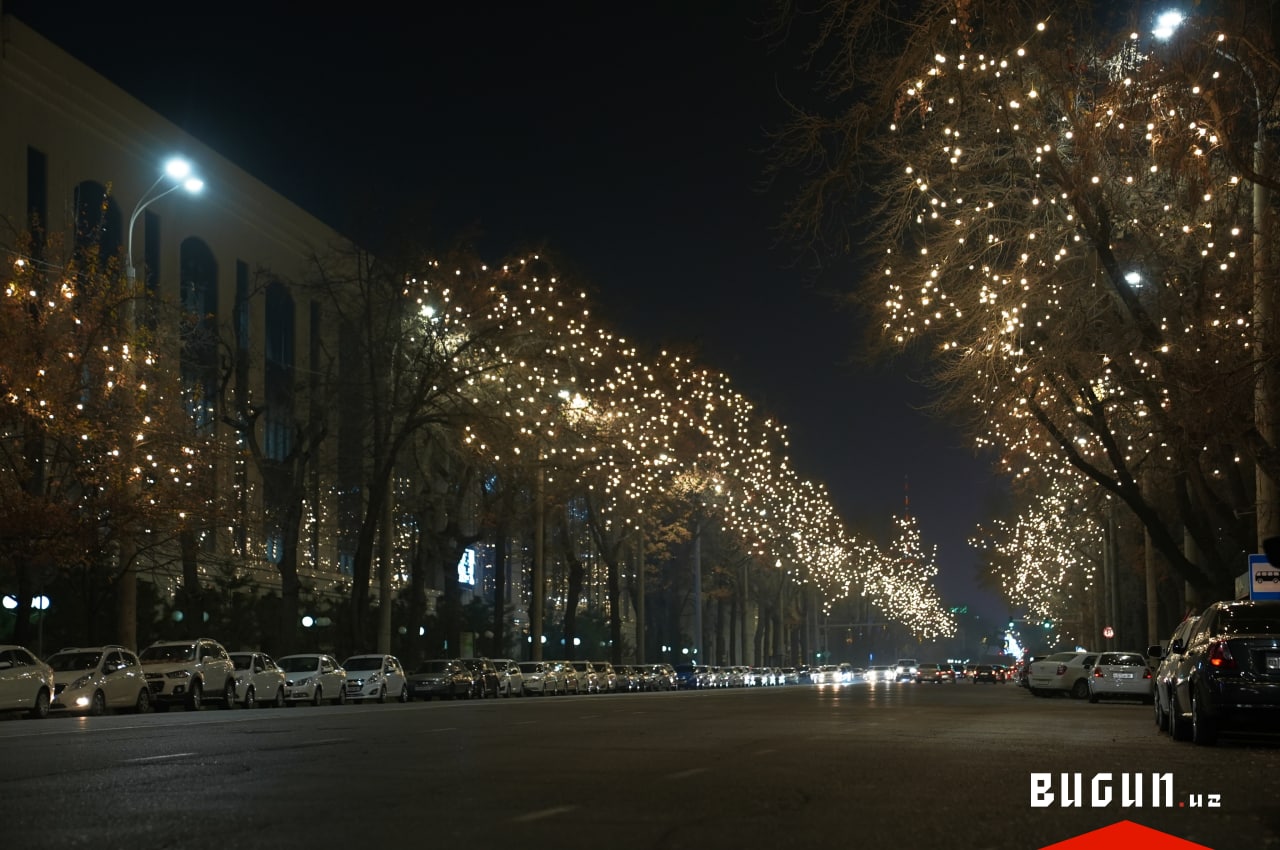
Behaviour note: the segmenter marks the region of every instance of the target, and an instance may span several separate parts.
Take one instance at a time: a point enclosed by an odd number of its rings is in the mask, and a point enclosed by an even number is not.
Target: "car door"
[[[20,647],[0,651],[0,708],[30,708],[38,691],[39,668],[33,664],[35,658]]]
[[[332,697],[341,693],[345,686],[345,677],[339,673],[339,664],[330,656],[322,656],[320,660],[320,675],[319,680],[324,692]]]
[[[132,705],[137,694],[136,689],[131,693],[127,693],[131,683],[120,651],[112,649],[104,652],[101,664],[102,678],[102,688],[107,705],[113,707],[124,705]]]
[[[1217,609],[1209,608],[1197,623],[1176,666],[1174,674],[1173,692],[1175,696],[1174,705],[1171,710],[1184,714],[1189,713],[1191,708],[1190,691],[1192,675],[1202,662],[1207,651],[1209,640],[1217,621]]]

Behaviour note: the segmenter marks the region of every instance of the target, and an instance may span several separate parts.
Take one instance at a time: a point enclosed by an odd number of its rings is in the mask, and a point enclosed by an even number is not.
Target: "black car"
[[[992,665],[977,665],[974,669],[972,676],[972,680],[975,685],[979,682],[998,683],[1000,680],[996,671]]]
[[[459,661],[472,673],[475,684],[472,696],[477,698],[496,697],[500,696],[500,676],[495,666],[489,658],[464,658]]]
[[[1169,710],[1170,730],[1175,739],[1191,738],[1198,744],[1212,745],[1220,732],[1269,732],[1280,728],[1280,601],[1216,602],[1206,609],[1190,635],[1174,676]]]
[[[422,662],[408,678],[410,699],[450,698],[469,698],[474,688],[472,673],[457,660],[437,659]]]

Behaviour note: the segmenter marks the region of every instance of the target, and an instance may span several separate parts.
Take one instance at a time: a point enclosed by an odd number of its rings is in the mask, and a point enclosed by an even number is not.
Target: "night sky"
[[[849,529],[888,544],[892,517],[902,511],[905,481],[926,545],[938,546],[943,600],[1001,621],[1007,612],[994,594],[975,588],[976,555],[964,542],[1000,496],[989,460],[976,457],[965,435],[920,411],[930,401],[918,367],[902,362],[872,368],[858,362],[859,321],[830,295],[857,283],[856,269],[831,261],[819,275],[774,233],[787,195],[762,188],[769,131],[785,119],[783,96],[806,97],[812,81],[795,71],[800,44],[775,49],[758,24],[767,10],[757,2],[513,4],[499,11],[463,4],[347,4],[342,15],[297,14],[306,5],[226,2],[215,4],[1,0],[3,8],[291,200],[348,235],[378,231],[382,221],[412,222],[428,245],[445,245],[467,233],[488,260],[543,243],[583,272],[605,319],[641,344],[693,347],[705,364],[727,373],[742,392],[791,429],[793,463],[803,477],[826,483]]]

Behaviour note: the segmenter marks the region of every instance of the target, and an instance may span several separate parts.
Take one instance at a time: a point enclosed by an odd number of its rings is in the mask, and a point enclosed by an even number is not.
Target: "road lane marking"
[[[666,778],[670,780],[675,780],[687,778],[708,771],[708,768],[702,767],[698,767],[676,772],[675,773],[667,774]]]
[[[127,763],[135,763],[148,762],[194,756],[198,754],[194,752],[185,752],[179,753],[129,759],[124,760]]]
[[[572,805],[567,806],[559,806],[529,813],[513,818],[511,822],[518,823],[527,823],[552,817],[557,815],[564,814],[577,810],[580,806]]]

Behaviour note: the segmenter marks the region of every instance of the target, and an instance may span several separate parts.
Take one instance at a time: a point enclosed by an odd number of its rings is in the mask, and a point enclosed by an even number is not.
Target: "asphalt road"
[[[651,848],[864,847],[1034,850],[1126,819],[1219,850],[1280,849],[1280,740],[1233,740],[1208,750],[1157,735],[1149,706],[1035,698],[1013,685],[956,685],[799,686],[714,691],[226,711],[0,721],[0,846],[7,848],[250,848],[419,846]],[[1058,774],[1082,773],[1084,806],[1062,807]],[[1121,807],[1121,774],[1139,774],[1145,788],[1144,806]],[[1054,804],[1032,807],[1032,774],[1052,773]],[[1093,806],[1090,791],[1096,773],[1113,773],[1110,805]],[[1172,807],[1151,807],[1152,774],[1168,774]]]

